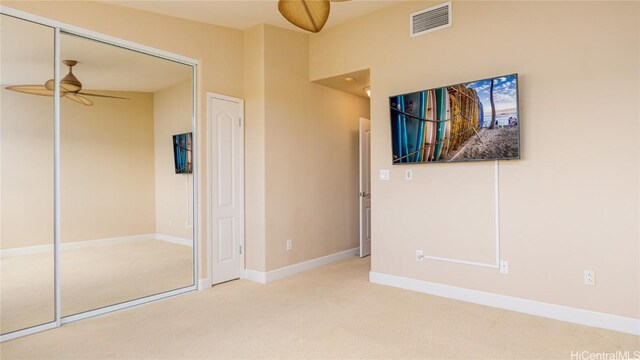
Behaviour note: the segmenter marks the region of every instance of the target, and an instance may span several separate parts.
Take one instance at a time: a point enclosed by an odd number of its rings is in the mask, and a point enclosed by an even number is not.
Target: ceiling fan
[[[294,25],[302,29],[315,33],[320,31],[323,27],[328,19],[330,11],[330,1],[336,2],[347,1],[349,0],[279,0],[278,5],[278,9],[285,19]]]
[[[78,63],[76,60],[63,60],[63,64],[69,67],[69,72],[60,82],[60,96],[64,97],[87,106],[93,105],[92,101],[85,96],[109,98],[129,100],[127,98],[121,97],[104,95],[82,92],[82,85],[72,72],[72,68]],[[45,96],[54,96],[54,90],[55,82],[53,79],[49,79],[42,85],[21,85],[7,86],[6,89],[29,94]]]

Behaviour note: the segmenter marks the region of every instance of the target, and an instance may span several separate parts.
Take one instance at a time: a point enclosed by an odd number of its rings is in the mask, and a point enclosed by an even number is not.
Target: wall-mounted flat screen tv
[[[192,173],[192,133],[184,133],[182,134],[173,135],[173,146],[174,156],[175,174],[188,174]]]
[[[520,119],[518,111],[518,74],[511,74],[492,78],[389,97],[393,160],[393,164],[457,162],[487,160],[508,160],[520,158],[520,140],[519,131]]]

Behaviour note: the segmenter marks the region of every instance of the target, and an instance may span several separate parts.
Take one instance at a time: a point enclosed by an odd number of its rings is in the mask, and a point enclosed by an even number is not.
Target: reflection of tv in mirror
[[[173,135],[173,144],[174,156],[175,174],[188,174],[192,173],[192,133],[185,133],[181,134]]]
[[[507,160],[520,158],[518,98],[518,74],[513,74],[487,79],[389,97],[393,160],[394,164],[473,161],[484,160]]]

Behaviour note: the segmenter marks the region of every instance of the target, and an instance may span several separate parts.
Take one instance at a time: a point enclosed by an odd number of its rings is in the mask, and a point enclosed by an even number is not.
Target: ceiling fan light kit
[[[284,18],[292,24],[304,30],[316,33],[322,30],[328,19],[330,11],[330,2],[335,2],[350,1],[348,0],[279,0],[278,5],[278,9]]]
[[[329,17],[330,9],[330,4],[328,0],[279,0],[278,5],[278,9],[285,19],[294,25],[302,29],[315,33],[320,31],[324,26]]]
[[[121,97],[104,95],[81,92],[82,88],[82,84],[75,76],[72,71],[72,67],[79,63],[75,60],[63,60],[63,64],[69,67],[69,72],[60,82],[60,96],[65,97],[71,100],[87,106],[92,106],[93,102],[89,99],[85,96],[88,96],[128,100],[127,98]],[[54,96],[55,83],[54,79],[48,79],[44,85],[21,85],[7,86],[6,89],[10,90],[34,95],[47,96]]]
[[[63,60],[63,64],[69,67],[69,73],[60,81],[60,85],[61,89],[67,92],[73,92],[80,91],[82,86],[81,82],[78,80],[72,72],[72,67],[76,65],[78,61],[72,60]],[[54,90],[54,80],[50,79],[45,83],[45,87],[50,90]]]

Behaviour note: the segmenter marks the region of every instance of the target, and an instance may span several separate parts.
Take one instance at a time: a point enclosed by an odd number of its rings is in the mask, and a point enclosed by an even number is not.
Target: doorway
[[[213,93],[208,93],[207,99],[208,113],[208,156],[209,202],[208,221],[209,277],[212,285],[240,278],[244,267],[244,145],[243,100]]]
[[[359,206],[360,228],[360,257],[371,255],[371,176],[370,159],[371,149],[371,145],[370,141],[371,137],[370,124],[370,120],[365,118],[359,118]]]

